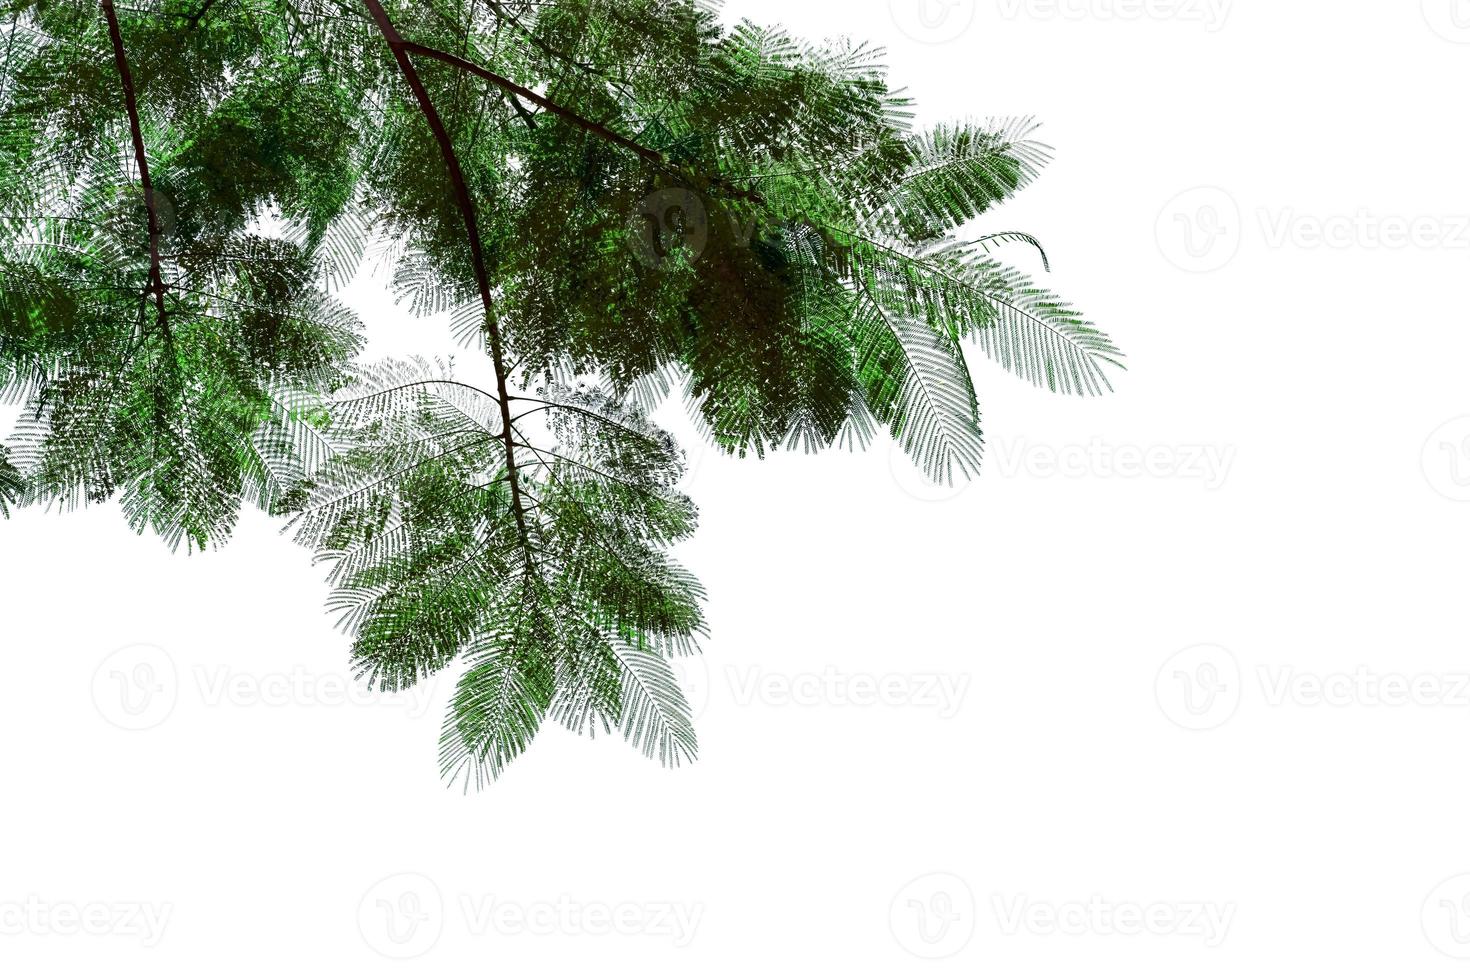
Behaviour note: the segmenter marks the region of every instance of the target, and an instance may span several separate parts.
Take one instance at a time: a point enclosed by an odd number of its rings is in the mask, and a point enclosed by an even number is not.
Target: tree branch
[[[401,46],[406,51],[442,62],[486,80],[511,95],[512,99],[519,97],[561,118],[588,133],[631,152],[662,170],[678,171],[666,155],[618,133],[601,124],[586,118],[574,111],[469,60],[448,52],[400,39]],[[730,197],[763,203],[765,199],[757,192],[739,187],[721,177],[701,175],[700,179],[707,183],[710,188]]]
[[[492,298],[476,211],[449,134],[408,54],[411,47],[398,33],[379,0],[363,0],[389,47],[427,122],[441,151],[468,236],[473,269],[486,317],[486,330],[497,383],[497,400],[502,419],[508,481],[511,489],[513,510],[522,539],[528,546],[530,541],[520,487],[511,422],[510,397],[507,389],[502,340]]]
[[[506,91],[564,119],[583,130],[621,147],[660,167],[667,167],[671,163],[663,153],[647,147],[581,115],[475,63],[451,53],[412,42],[403,42],[405,49],[412,53],[440,61],[475,75]]]
[[[215,0],[205,0],[197,11],[188,17],[188,28],[192,30],[196,27],[205,14],[208,12],[215,2]]]
[[[160,325],[166,329],[166,314],[160,252],[161,227],[147,161],[134,85],[122,38],[113,0],[101,0],[101,7],[107,22],[116,65],[119,73],[131,131],[132,144],[147,213],[150,251],[149,290],[154,296]]]

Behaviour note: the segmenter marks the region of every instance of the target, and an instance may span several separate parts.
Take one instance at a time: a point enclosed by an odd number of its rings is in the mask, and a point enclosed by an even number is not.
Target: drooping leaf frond
[[[982,124],[942,125],[908,138],[912,160],[885,201],[869,214],[865,226],[881,234],[898,235],[915,244],[925,244],[984,214],[1032,181],[1050,158],[1050,148],[1031,139],[1038,125],[1031,119]]]
[[[1122,355],[1109,338],[1057,296],[1034,285],[1027,276],[982,255],[978,246],[948,243],[914,254],[863,240],[854,250],[855,274],[866,279],[884,305],[914,319],[939,325],[957,339],[972,339],[1004,368],[1037,385],[1065,395],[1098,395],[1113,389],[1106,370],[1122,368]]]
[[[518,397],[512,423],[520,493],[530,504],[517,522],[491,395],[455,379],[446,365],[418,361],[381,363],[339,394],[321,434],[337,452],[309,481],[308,496],[294,526],[298,538],[332,565],[333,605],[354,635],[354,662],[359,673],[375,686],[396,690],[415,683],[460,659],[466,664],[445,730],[445,774],[475,780],[496,776],[548,713],[577,731],[622,730],[646,752],[668,762],[692,753],[692,737],[665,682],[647,659],[687,654],[703,626],[699,585],[665,554],[665,548],[694,531],[694,505],[676,490],[683,455],[669,436],[601,388],[552,386],[536,397]]]
[[[984,444],[975,392],[964,358],[951,338],[923,323],[892,313],[870,298],[854,314],[859,334],[860,368],[866,405],[932,481],[945,486],[977,474],[980,469]]]
[[[547,614],[543,605],[530,591],[536,587],[536,580],[523,580],[512,587],[508,605],[513,619],[487,635],[477,639],[466,651],[468,667],[456,686],[441,738],[440,766],[448,780],[481,787],[502,775],[506,767],[530,746],[555,696],[555,665],[569,651],[558,622]]]
[[[20,497],[24,490],[24,484],[20,474],[11,463],[4,448],[0,446],[0,516],[9,517],[9,509]]]

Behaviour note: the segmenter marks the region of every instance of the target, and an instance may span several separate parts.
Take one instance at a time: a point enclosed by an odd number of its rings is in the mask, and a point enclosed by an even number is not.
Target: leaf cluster
[[[222,544],[247,502],[288,517],[293,534],[330,566],[331,604],[352,636],[354,669],[372,686],[399,690],[453,666],[459,673],[440,747],[445,776],[476,786],[499,776],[548,719],[581,733],[618,733],[668,766],[694,758],[697,740],[671,665],[704,634],[700,586],[670,555],[696,528],[696,508],[679,490],[683,452],[647,415],[664,397],[680,396],[713,446],[736,455],[863,444],[883,429],[937,482],[974,476],[985,451],[969,351],[1055,393],[1101,395],[1123,358],[1110,339],[1068,303],[998,257],[1041,245],[1022,232],[963,233],[1035,179],[1050,157],[1029,120],[971,121],[916,130],[909,100],[888,84],[880,50],[844,41],[815,45],[748,22],[726,25],[713,5],[681,0],[166,0],[26,0],[6,7],[0,39],[0,398],[22,404],[21,421],[0,456],[0,505],[80,506],[118,498],[132,526],[194,549]],[[418,316],[448,313],[460,340],[483,355],[494,383],[476,387],[442,361],[359,362],[363,328],[338,295],[365,267],[390,279],[397,300]]]

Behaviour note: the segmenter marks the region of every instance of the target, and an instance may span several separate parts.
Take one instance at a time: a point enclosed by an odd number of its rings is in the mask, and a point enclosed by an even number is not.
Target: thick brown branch
[[[470,73],[491,83],[512,96],[521,98],[603,140],[623,148],[663,170],[674,170],[673,165],[666,155],[625,136],[572,110],[471,61],[451,53],[412,42],[401,41],[402,47],[408,52],[437,60]],[[719,177],[706,176],[702,178],[711,188],[727,196],[762,203],[763,199],[759,193],[736,186]]]
[[[497,400],[501,414],[508,480],[512,496],[512,506],[521,536],[528,547],[530,542],[519,482],[511,420],[510,399],[507,387],[503,345],[493,302],[476,210],[448,131],[408,54],[410,47],[398,33],[379,0],[363,0],[388,45],[441,151],[468,237],[474,274],[486,316],[486,330],[497,383]]]
[[[101,0],[101,7],[107,22],[116,65],[120,76],[126,108],[130,123],[132,144],[147,213],[150,254],[149,291],[154,296],[160,326],[166,326],[166,314],[160,252],[161,225],[147,161],[134,85],[122,38],[113,0]]]
[[[188,25],[189,29],[195,28],[203,17],[208,12],[215,2],[215,0],[205,0],[197,11],[188,17]]]

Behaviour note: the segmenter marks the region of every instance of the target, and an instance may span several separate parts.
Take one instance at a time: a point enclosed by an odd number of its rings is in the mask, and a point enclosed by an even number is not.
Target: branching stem
[[[188,26],[191,30],[196,27],[204,16],[214,4],[216,0],[205,0],[196,12],[189,16],[188,21]]]
[[[479,65],[455,54],[412,42],[402,42],[409,52],[440,61],[477,76],[511,94],[527,101],[606,141],[624,148],[661,168],[669,166],[669,161],[663,153],[645,146],[616,132]]]
[[[566,121],[592,135],[627,150],[658,168],[666,171],[675,169],[666,155],[625,136],[566,107],[463,57],[438,49],[400,39],[399,43],[405,51],[445,63],[489,82],[509,94],[513,101],[519,97]],[[738,187],[719,177],[704,177],[710,188],[730,197],[762,203],[764,199],[759,193]]]
[[[149,291],[154,297],[160,325],[166,330],[165,288],[161,271],[160,245],[162,230],[148,165],[132,75],[123,42],[113,0],[101,0],[101,7],[107,22],[116,65],[119,73],[131,131],[132,144],[147,213],[150,252]]]
[[[363,0],[394,57],[396,62],[440,148],[465,226],[471,252],[472,266],[485,313],[488,342],[497,384],[496,400],[501,414],[508,480],[512,497],[512,508],[522,540],[528,544],[530,540],[516,461],[502,339],[492,297],[476,210],[449,134],[409,55],[417,46],[406,42],[398,33],[379,0]]]

